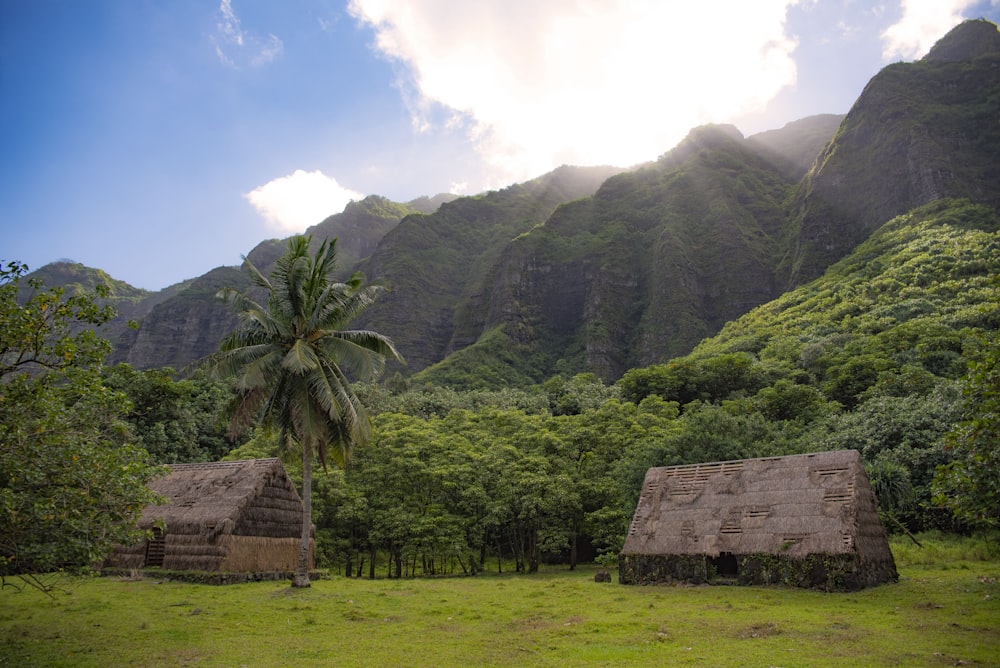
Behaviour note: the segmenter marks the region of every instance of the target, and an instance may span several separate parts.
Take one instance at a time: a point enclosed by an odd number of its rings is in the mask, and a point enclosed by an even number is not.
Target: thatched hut
[[[857,451],[850,450],[657,468],[648,470],[632,523],[619,560],[620,583],[643,584],[674,581],[755,584],[781,583],[828,590],[853,590],[897,580],[897,572],[868,479]]]
[[[303,504],[279,459],[252,460],[171,465],[169,474],[151,481],[148,487],[167,499],[166,503],[145,508],[138,523],[139,527],[153,531],[153,538],[130,547],[118,547],[108,561],[107,566],[122,568],[161,567],[165,569],[235,572],[253,572],[294,571],[297,565],[301,536]],[[314,549],[312,544],[308,560],[311,569]]]

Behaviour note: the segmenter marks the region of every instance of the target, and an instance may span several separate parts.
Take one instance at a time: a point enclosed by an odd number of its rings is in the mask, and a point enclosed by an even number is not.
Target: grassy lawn
[[[220,586],[109,578],[70,580],[51,598],[32,589],[0,591],[0,666],[640,666],[644,665],[767,666],[905,666],[1000,665],[1000,559],[979,548],[931,539],[923,551],[897,540],[893,545],[901,575],[899,583],[848,594],[830,594],[787,588],[717,586],[627,586],[594,582],[592,566],[572,571],[554,568],[536,575],[510,575],[374,581],[334,577],[303,591],[275,582]]]

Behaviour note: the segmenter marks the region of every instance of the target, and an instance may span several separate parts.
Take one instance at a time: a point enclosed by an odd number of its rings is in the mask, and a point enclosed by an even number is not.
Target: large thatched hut
[[[188,570],[242,572],[294,571],[297,565],[301,536],[303,504],[279,459],[252,460],[171,465],[169,474],[151,481],[148,487],[168,500],[162,505],[153,505],[145,508],[138,523],[139,527],[153,531],[153,538],[130,547],[118,547],[106,565],[122,568],[160,567],[170,570]],[[309,560],[311,569],[314,547],[311,546]]]
[[[657,468],[648,470],[634,516],[619,561],[620,583],[643,584],[674,581],[755,584],[781,583],[830,590],[852,590],[897,580],[896,568],[877,509],[876,501],[857,450],[840,451]]]

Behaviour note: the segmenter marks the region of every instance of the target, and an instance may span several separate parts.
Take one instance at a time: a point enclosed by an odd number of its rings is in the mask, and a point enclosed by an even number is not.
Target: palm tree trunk
[[[306,441],[303,445],[303,487],[302,491],[303,509],[303,516],[301,532],[301,542],[299,551],[298,566],[293,582],[293,587],[305,588],[311,586],[308,569],[311,527],[311,466],[312,444]]]

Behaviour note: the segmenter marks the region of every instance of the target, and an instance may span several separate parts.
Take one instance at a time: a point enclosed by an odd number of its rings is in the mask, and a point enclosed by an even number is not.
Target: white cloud
[[[298,233],[313,225],[317,224],[330,215],[341,212],[350,201],[363,199],[362,194],[343,187],[333,178],[318,170],[310,172],[298,169],[292,174],[275,179],[243,195],[265,219],[270,226],[283,233]]]
[[[628,165],[650,159],[674,146],[694,125],[727,120],[760,109],[783,88],[795,83],[794,42],[785,32],[786,11],[796,0],[665,2],[661,0],[536,0],[532,2],[489,0],[456,3],[450,0],[351,0],[350,13],[375,29],[377,50],[404,65],[407,78],[401,83],[417,129],[432,130],[458,122],[502,180],[532,177],[563,163]]]
[[[220,19],[218,25],[218,31],[225,41],[233,43],[239,46],[243,45],[244,35],[239,21],[231,7],[231,0],[222,0],[219,9]]]
[[[962,21],[964,11],[975,4],[975,0],[902,0],[901,5],[903,14],[900,20],[882,32],[883,44],[883,58],[889,60],[894,58],[905,59],[915,59],[924,56],[934,44],[938,40],[953,27]]]
[[[283,42],[273,34],[269,34],[267,40],[260,45],[256,53],[251,56],[250,61],[252,65],[259,66],[271,62],[279,56],[283,50]]]
[[[283,52],[283,41],[271,33],[265,38],[244,30],[238,17],[232,7],[231,0],[221,0],[218,12],[219,16],[213,40],[217,56],[224,65],[237,69],[242,65],[247,64],[256,67],[272,62]]]

